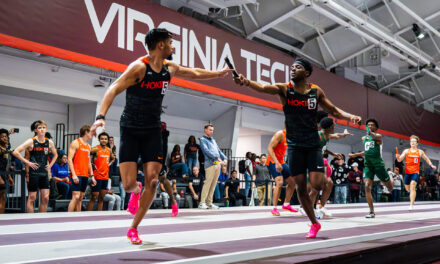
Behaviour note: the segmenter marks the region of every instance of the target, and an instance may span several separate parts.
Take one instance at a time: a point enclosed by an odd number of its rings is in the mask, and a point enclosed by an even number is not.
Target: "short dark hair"
[[[318,110],[316,115],[317,123],[321,123],[320,122],[323,118],[328,117],[328,113],[324,111],[320,110]]]
[[[173,34],[166,29],[164,28],[156,28],[149,30],[145,37],[145,45],[147,45],[149,51],[150,50],[154,50],[159,42],[164,41],[173,36]]]
[[[213,127],[214,129],[214,125],[212,124],[206,124],[204,127],[204,129],[207,129],[209,127]]]
[[[101,138],[101,136],[107,136],[108,140],[110,138],[108,134],[105,132],[103,132],[99,134],[98,137],[99,141]]]
[[[296,60],[295,58],[294,64],[296,63],[301,64],[304,68],[305,70],[309,72],[309,75],[310,77],[313,71],[313,67],[311,63],[307,60],[303,58],[297,58]]]
[[[80,129],[80,137],[82,137],[88,132],[90,132],[91,126],[89,125],[83,125]]]
[[[9,136],[9,134],[8,130],[7,130],[3,128],[1,128],[0,131],[0,135],[4,133],[8,134],[6,135]]]
[[[377,128],[379,128],[378,121],[376,119],[372,118],[368,118],[366,121],[365,125],[368,125],[369,122],[373,122]]]
[[[237,173],[237,171],[236,170],[232,170],[231,172],[231,176],[234,172]]]
[[[334,123],[333,119],[328,117],[323,118],[320,122],[320,124],[321,128],[326,129],[330,128]]]
[[[267,157],[267,155],[266,154],[262,154],[261,153],[260,158],[263,157]]]
[[[110,139],[115,138],[112,136],[107,137]]]

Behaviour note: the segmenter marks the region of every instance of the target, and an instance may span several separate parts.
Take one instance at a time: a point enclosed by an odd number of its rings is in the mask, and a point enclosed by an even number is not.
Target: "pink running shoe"
[[[131,194],[130,199],[128,205],[127,212],[132,213],[130,214],[135,215],[139,207],[139,201],[142,191],[142,183],[138,182],[140,188],[140,192],[137,194],[136,195],[133,191]]]
[[[178,205],[176,200],[176,203],[171,205],[172,209],[172,217],[177,217],[178,215]]]
[[[295,213],[299,211],[295,209],[289,204],[288,206],[284,206],[283,204],[282,209],[283,210],[289,211]]]
[[[321,228],[321,224],[318,222],[315,224],[313,224],[311,225],[309,233],[306,236],[306,238],[316,238],[318,232]]]
[[[134,228],[132,228],[128,230],[127,234],[127,238],[130,240],[131,244],[142,244],[142,240],[139,238],[138,234],[138,230]]]
[[[271,210],[271,214],[275,216],[280,216],[280,214],[278,210],[276,209],[278,208],[274,208]]]

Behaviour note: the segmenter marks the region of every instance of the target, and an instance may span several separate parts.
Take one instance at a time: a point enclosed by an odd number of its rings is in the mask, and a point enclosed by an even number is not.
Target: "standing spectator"
[[[259,202],[259,206],[263,206],[265,201],[266,195],[268,198],[267,205],[271,204],[271,185],[267,185],[265,184],[271,180],[271,176],[268,168],[266,165],[266,160],[267,158],[265,154],[260,155],[260,163],[256,165],[253,177],[253,182],[257,181],[253,185],[254,188],[256,186],[258,192]]]
[[[435,200],[436,198],[436,193],[437,183],[438,177],[438,172],[437,172],[430,171],[433,173],[428,174],[426,178],[427,193],[428,193],[429,200]],[[437,173],[437,175],[435,174],[436,173]]]
[[[218,184],[220,193],[220,197],[223,198],[225,195],[225,185],[227,180],[229,176],[227,171],[227,167],[225,166],[224,165],[221,169],[221,171],[218,180]]]
[[[335,184],[335,203],[343,204],[347,203],[347,189],[348,179],[347,181],[349,170],[350,172],[350,168],[349,166],[345,164],[345,158],[342,154],[343,158],[341,159],[337,158],[335,159],[335,163],[333,166],[333,173],[332,177]]]
[[[183,164],[182,156],[180,152],[180,145],[176,144],[173,148],[171,155],[171,169],[176,171],[181,174],[179,175],[183,178],[189,177],[188,176],[188,168],[186,164],[184,162]]]
[[[222,153],[215,140],[212,136],[214,131],[214,127],[211,123],[204,126],[204,135],[201,139],[201,148],[205,157],[205,175],[206,179],[202,191],[202,196],[200,201],[199,208],[204,209],[218,209],[218,206],[213,204],[213,197],[220,171],[221,165],[226,166],[227,162],[226,156]]]
[[[383,182],[380,182],[380,186],[382,190],[382,193],[380,197],[382,197],[379,199],[383,202],[389,202],[391,199],[391,193],[389,189],[385,186]]]
[[[349,172],[348,179],[350,183],[350,191],[351,203],[359,203],[360,190],[362,181],[363,179],[363,175],[362,171],[359,170],[359,164],[355,162],[351,165],[353,170]]]
[[[110,175],[116,175],[118,172],[118,160],[116,154],[116,147],[114,143],[114,137],[109,135],[108,146],[111,150],[112,153],[115,158],[111,163],[110,166]]]
[[[71,182],[69,177],[69,173],[67,161],[67,155],[65,154],[61,154],[60,152],[60,154],[57,161],[52,168],[52,177],[55,179],[57,188],[59,192],[63,197],[65,199],[69,199],[71,195],[72,190],[71,189]]]
[[[189,170],[189,176],[192,177],[192,168],[197,166],[197,155],[198,149],[201,147],[197,144],[196,143],[195,136],[191,135],[188,140],[188,142],[185,146],[184,151],[184,156],[187,166]]]
[[[252,154],[251,152],[247,152],[246,154],[245,167],[245,171],[244,175],[245,185],[244,194],[247,198],[249,196],[249,192],[251,184],[252,179],[251,175],[253,175],[253,171]]]
[[[0,129],[0,172],[10,171],[11,162],[10,151],[6,148],[9,144],[9,132],[5,129]],[[5,211],[6,198],[7,188],[7,184],[14,186],[14,181],[11,175],[0,175],[0,214],[3,214]]]
[[[159,180],[157,188],[157,192],[160,193],[160,197],[162,198],[163,207],[166,208],[168,208],[169,204],[170,196],[167,191],[165,187],[164,183],[160,182],[160,180]],[[173,196],[175,198],[175,202],[178,204],[180,202],[181,196],[176,193],[174,193]],[[173,185],[176,184],[173,180],[171,184]],[[172,187],[174,186],[170,186]]]
[[[193,173],[193,177],[189,180],[189,187],[188,187],[190,194],[185,196],[185,199],[187,203],[189,208],[193,208],[195,204],[196,208],[200,199],[204,180],[202,176],[200,175],[198,167],[194,167],[192,173]]]
[[[393,184],[392,196],[393,202],[400,202],[400,197],[402,182],[402,177],[399,173],[399,167],[395,167],[394,170],[394,172],[389,171],[390,178],[393,179]]]
[[[41,120],[35,121],[34,132],[36,136],[27,140],[16,149],[13,151],[13,155],[22,161],[25,165],[29,166],[30,170],[28,181],[28,190],[29,194],[27,202],[27,213],[34,213],[34,203],[37,197],[37,191],[40,191],[41,200],[39,208],[39,212],[46,212],[49,198],[49,185],[48,174],[55,162],[58,156],[57,151],[53,142],[45,137],[47,126],[45,122]],[[30,155],[29,160],[25,159],[20,153],[28,149]],[[48,159],[49,151],[54,154],[52,162],[48,165]]]
[[[199,146],[198,154],[199,168],[200,174],[205,175],[205,157],[201,148]],[[199,142],[201,142],[201,140],[199,137]]]
[[[238,171],[234,170],[231,173],[231,178],[227,180],[225,190],[226,194],[225,199],[229,199],[231,207],[232,206],[236,206],[236,201],[241,199],[244,206],[245,204],[246,206],[246,197],[242,194],[239,192],[239,188],[240,180],[237,179],[237,172]]]

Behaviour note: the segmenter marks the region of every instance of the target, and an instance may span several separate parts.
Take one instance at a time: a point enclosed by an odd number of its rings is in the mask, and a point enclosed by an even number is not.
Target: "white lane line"
[[[254,226],[222,228],[203,230],[187,231],[146,235],[141,235],[141,238],[149,244],[138,247],[129,244],[125,237],[116,237],[93,239],[72,240],[21,244],[0,246],[0,255],[3,263],[16,262],[35,262],[84,257],[101,255],[171,247],[180,247],[194,245],[243,240],[243,238],[249,239],[279,236],[284,235],[303,234],[304,236],[308,229],[308,222],[303,222]],[[355,227],[375,226],[383,224],[397,223],[420,220],[428,220],[432,218],[440,218],[440,212],[434,212],[428,216],[425,212],[409,214],[386,215],[373,219],[366,219],[363,217],[358,217],[342,219],[332,219],[323,224],[323,231],[343,229]]]
[[[303,243],[294,245],[290,245],[253,250],[207,256],[204,257],[190,258],[173,261],[163,262],[165,264],[179,264],[183,263],[200,264],[210,263],[211,264],[233,263],[237,262],[253,260],[290,254],[321,249],[326,248],[351,244],[359,243],[400,236],[427,232],[431,232],[436,230],[440,230],[440,225],[435,225],[433,226],[423,227],[392,231],[370,234],[355,236],[334,239],[322,241],[312,241],[308,243]]]
[[[126,219],[122,220],[102,220],[80,221],[74,221],[51,223],[25,224],[0,226],[0,235],[22,234],[29,233],[45,233],[65,231],[89,230],[126,227],[130,226],[132,219]],[[191,216],[181,216],[174,218],[170,217],[162,218],[146,218],[141,222],[140,226],[156,226],[172,224],[174,225],[183,224],[207,222],[226,221],[253,220],[260,219],[273,218],[269,210],[266,212],[262,212],[239,214],[230,214],[214,215],[210,214]],[[406,206],[380,207],[375,209],[377,216],[384,212],[388,213],[394,211],[398,211],[407,212],[408,207]],[[354,208],[350,209],[344,209],[332,211],[334,218],[341,214],[352,213],[367,213],[368,210],[361,208]],[[412,214],[417,212],[417,210],[430,209],[435,210],[440,209],[440,205],[418,205]],[[303,217],[298,213],[282,212],[282,217]]]

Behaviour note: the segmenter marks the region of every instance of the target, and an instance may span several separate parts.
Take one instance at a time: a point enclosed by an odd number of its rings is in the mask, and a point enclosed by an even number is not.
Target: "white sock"
[[[286,206],[291,205],[289,203],[285,203],[282,205]]]

